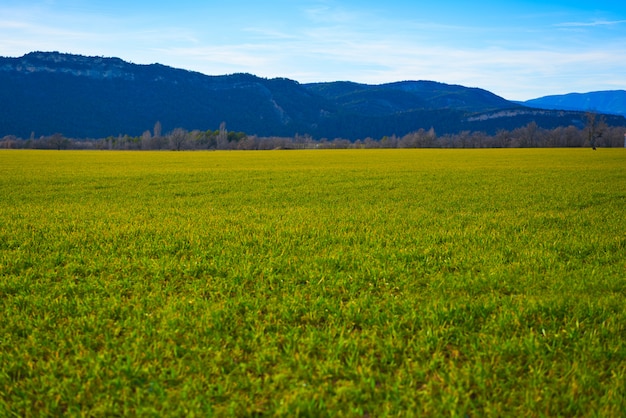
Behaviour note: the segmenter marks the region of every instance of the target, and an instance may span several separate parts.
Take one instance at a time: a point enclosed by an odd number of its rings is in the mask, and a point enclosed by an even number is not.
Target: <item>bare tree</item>
[[[152,138],[151,134],[149,130],[147,130],[142,134],[141,141],[141,149],[146,150],[148,150],[152,148]]]
[[[226,129],[226,123],[223,121],[220,125],[219,129],[219,133],[217,139],[217,149],[228,149],[228,143],[229,145],[228,137],[228,133]]]
[[[603,116],[599,116],[595,113],[591,112],[587,112],[586,117],[587,125],[586,123],[587,138],[588,144],[595,150],[597,141],[603,134],[607,127]]]
[[[9,149],[16,147],[17,143],[18,143],[17,138],[16,136],[12,135],[7,135],[0,140],[0,148],[4,148]]]
[[[161,121],[157,121],[154,126],[153,132],[153,136],[157,138],[161,137],[162,133],[162,126],[160,122]]]
[[[173,150],[180,151],[184,146],[187,140],[187,131],[181,128],[175,128],[169,135],[170,146]]]
[[[70,143],[69,139],[65,138],[61,133],[55,133],[48,138],[48,143],[51,148],[59,150],[68,148],[70,144]]]

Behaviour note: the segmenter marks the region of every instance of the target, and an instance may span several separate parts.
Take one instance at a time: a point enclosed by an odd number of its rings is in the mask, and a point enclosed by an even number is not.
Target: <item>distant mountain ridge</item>
[[[542,108],[547,109],[568,110],[589,111],[626,116],[626,90],[611,90],[607,91],[600,91],[585,93],[572,93],[561,95],[552,95],[521,102],[525,106]]]
[[[140,65],[129,63],[118,58],[91,57],[53,52],[33,52],[18,58],[0,58],[0,136],[15,135],[23,138],[59,133],[76,138],[99,138],[121,134],[137,136],[153,127],[158,120],[162,124],[164,132],[180,127],[190,130],[216,129],[222,122],[226,122],[228,130],[263,136],[281,136],[310,135],[316,138],[338,138],[353,139],[399,135],[432,127],[439,134],[473,131],[495,132],[500,129],[514,129],[533,121],[545,128],[572,125],[584,126],[584,113],[575,111],[535,110],[504,99],[485,90],[429,81],[405,81],[379,85],[339,82],[302,84],[285,78],[264,79],[250,74],[211,76],[158,64]],[[607,122],[616,125],[626,125],[626,118],[607,115]]]

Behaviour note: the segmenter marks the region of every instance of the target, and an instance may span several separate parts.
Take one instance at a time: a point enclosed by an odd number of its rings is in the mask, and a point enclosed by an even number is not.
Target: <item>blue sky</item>
[[[508,99],[524,100],[546,95],[619,89],[626,89],[626,2],[602,1],[451,1],[291,0],[166,1],[152,0],[0,0],[0,55],[16,57],[32,51],[57,51],[96,56],[112,56],[140,64],[160,63],[213,75],[247,72],[264,77],[286,77],[302,82],[347,80],[372,84],[404,80],[431,80],[487,89]]]

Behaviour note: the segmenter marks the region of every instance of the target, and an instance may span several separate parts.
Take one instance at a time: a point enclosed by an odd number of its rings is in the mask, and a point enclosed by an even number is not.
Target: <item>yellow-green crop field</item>
[[[622,416],[626,410],[626,149],[510,149],[502,150],[367,150],[239,152],[98,152],[0,151],[0,416],[239,416],[262,415],[307,416]]]

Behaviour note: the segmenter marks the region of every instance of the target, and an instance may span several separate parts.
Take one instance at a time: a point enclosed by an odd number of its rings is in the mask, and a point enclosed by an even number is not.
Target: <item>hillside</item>
[[[76,138],[97,138],[127,134],[135,136],[151,129],[157,121],[161,122],[164,133],[179,126],[189,130],[217,129],[221,122],[226,122],[228,130],[263,136],[289,136],[308,134],[317,138],[340,138],[352,139],[398,135],[433,127],[438,134],[453,133],[466,130],[493,133],[500,129],[513,129],[533,121],[546,128],[584,123],[584,114],[579,112],[536,111],[506,100],[485,90],[428,81],[408,81],[379,85],[369,85],[347,82],[303,84],[284,78],[267,79],[248,74],[211,76],[157,64],[137,65],[115,58],[90,57],[52,52],[34,52],[19,58],[0,58],[0,136],[13,135],[24,138],[59,133]],[[606,120],[611,124],[626,125],[624,117],[613,117]]]
[[[589,111],[625,116],[626,118],[626,90],[613,90],[611,91],[601,91],[585,93],[573,93],[561,95],[552,95],[534,99],[521,103],[526,106],[547,109]]]
[[[60,132],[72,137],[101,137],[120,134],[138,135],[160,121],[165,131],[181,126],[190,129],[216,129],[222,121],[227,121],[229,128],[251,133],[285,135],[297,130],[306,131],[308,127],[300,121],[315,121],[325,104],[296,83],[285,79],[268,80],[245,74],[222,76],[209,76],[156,64],[150,65],[135,65],[113,58],[85,57],[55,53],[32,53],[17,59],[0,58],[0,111],[4,115],[0,124],[0,134],[14,134],[27,137],[34,130],[36,135]],[[283,111],[282,106],[287,107],[290,113]]]

